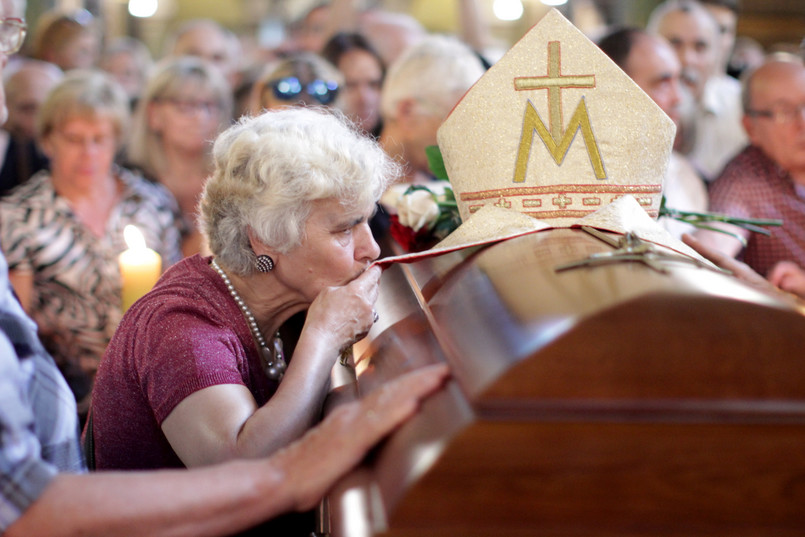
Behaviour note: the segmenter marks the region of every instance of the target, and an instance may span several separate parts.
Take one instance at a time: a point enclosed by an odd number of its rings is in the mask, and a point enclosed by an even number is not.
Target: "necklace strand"
[[[262,359],[266,375],[270,378],[279,381],[282,379],[286,368],[286,363],[283,350],[283,343],[278,330],[275,336],[272,343],[273,350],[269,348],[253,314],[237,291],[227,275],[214,258],[211,263],[212,268],[217,272],[222,279],[231,295],[242,312],[246,320],[252,334],[257,343]]]

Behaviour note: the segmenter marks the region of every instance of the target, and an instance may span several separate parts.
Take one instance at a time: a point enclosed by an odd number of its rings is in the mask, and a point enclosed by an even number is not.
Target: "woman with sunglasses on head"
[[[143,172],[145,176],[167,187],[179,204],[183,218],[185,236],[183,248],[185,255],[206,251],[196,226],[196,208],[205,181],[211,170],[211,154],[212,142],[225,126],[231,116],[232,96],[227,82],[218,70],[200,58],[185,56],[163,60],[150,77],[134,114],[131,136],[127,148],[127,163]]]
[[[90,414],[97,469],[140,469],[202,466],[230,459],[266,456],[294,441],[319,420],[332,375],[345,373],[338,356],[367,332],[377,318],[372,306],[377,298],[380,268],[370,266],[380,253],[367,224],[379,197],[400,171],[376,143],[356,131],[339,112],[309,107],[289,107],[246,118],[220,135],[213,148],[214,169],[204,189],[200,205],[201,227],[214,257],[191,256],[168,270],[150,293],[129,308],[101,363]],[[306,311],[301,331],[290,330],[287,321]],[[309,535],[312,527],[301,533],[277,530],[276,535]]]
[[[340,89],[342,82],[341,73],[331,64],[315,53],[299,52],[290,56],[269,67],[254,85],[252,93],[252,111],[256,114],[266,110],[271,110],[292,106],[329,106],[340,108]]]

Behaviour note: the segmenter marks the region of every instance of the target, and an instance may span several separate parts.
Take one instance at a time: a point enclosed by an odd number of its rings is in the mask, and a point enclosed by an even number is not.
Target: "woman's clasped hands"
[[[306,327],[316,332],[317,336],[329,340],[333,348],[342,351],[366,336],[374,323],[376,314],[374,306],[378,296],[378,288],[382,269],[373,265],[344,286],[332,286],[324,288],[310,306],[307,316]]]

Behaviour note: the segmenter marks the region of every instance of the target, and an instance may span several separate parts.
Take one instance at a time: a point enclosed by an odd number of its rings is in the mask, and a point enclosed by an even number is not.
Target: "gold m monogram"
[[[561,99],[560,90],[567,88],[589,88],[595,86],[595,75],[566,76],[561,74],[560,45],[558,41],[548,42],[548,75],[540,77],[520,77],[514,79],[515,91],[546,89],[548,93],[550,131],[545,125],[532,103],[528,101],[525,109],[521,138],[516,161],[514,182],[524,182],[534,133],[536,132],[553,158],[557,165],[561,165],[575,136],[576,132],[580,130],[597,179],[606,179],[606,175],[598,146],[593,134],[585,99],[581,99],[568,125],[568,129],[563,130]]]

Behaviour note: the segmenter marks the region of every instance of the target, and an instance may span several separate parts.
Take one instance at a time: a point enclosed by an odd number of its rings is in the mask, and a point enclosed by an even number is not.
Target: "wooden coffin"
[[[325,526],[334,536],[720,536],[805,535],[805,318],[796,307],[713,270],[672,261],[663,274],[640,262],[622,262],[556,272],[556,266],[613,248],[580,230],[563,229],[537,233],[485,247],[471,248],[406,265],[391,266],[382,277],[378,310],[381,318],[356,354],[361,392],[414,367],[444,360],[454,373],[446,390],[427,402],[419,414],[381,446],[328,496]]]

